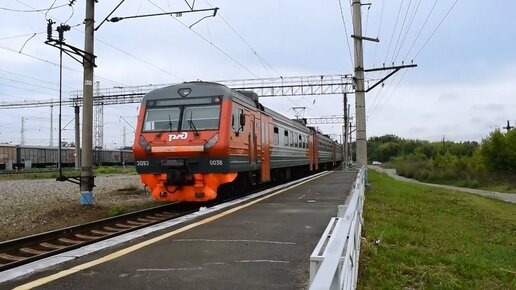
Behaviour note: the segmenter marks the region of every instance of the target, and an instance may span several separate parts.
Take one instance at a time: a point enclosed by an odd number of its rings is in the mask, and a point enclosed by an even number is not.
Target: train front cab
[[[256,109],[256,104],[242,95],[234,93],[226,87],[216,84],[197,84],[187,83],[158,90],[147,95],[141,106],[133,150],[137,171],[140,175],[142,182],[150,188],[153,199],[165,201],[206,201],[216,198],[218,186],[234,181],[239,174],[250,178],[249,182],[270,180],[269,157],[270,148],[267,142],[261,142],[269,139],[268,117]],[[181,89],[189,90],[188,96],[181,96]],[[256,172],[260,174],[253,180]]]

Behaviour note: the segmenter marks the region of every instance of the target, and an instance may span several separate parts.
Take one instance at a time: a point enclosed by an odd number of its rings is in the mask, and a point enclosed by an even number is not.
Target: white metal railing
[[[361,231],[363,220],[362,215],[364,199],[364,194],[366,178],[366,168],[362,167],[357,176],[348,205],[339,205],[338,210],[338,216],[331,219],[321,238],[310,257],[310,289],[355,289],[357,284],[358,268],[358,264],[360,251]]]

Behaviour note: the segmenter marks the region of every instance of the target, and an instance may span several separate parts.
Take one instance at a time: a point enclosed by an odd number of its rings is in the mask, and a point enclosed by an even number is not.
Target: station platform
[[[0,284],[1,289],[20,286],[25,289],[35,285],[39,289],[307,289],[309,281],[309,258],[330,219],[337,214],[337,205],[345,203],[356,176],[356,172],[335,171],[261,200],[248,201],[249,206],[239,204],[229,209],[200,217],[190,222],[180,224],[58,265],[34,274]]]

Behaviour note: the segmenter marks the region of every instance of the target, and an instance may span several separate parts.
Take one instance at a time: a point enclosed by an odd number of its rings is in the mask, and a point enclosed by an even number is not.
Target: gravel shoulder
[[[94,199],[94,206],[81,206],[79,186],[69,182],[59,182],[54,179],[14,180],[0,180],[0,241],[19,237],[74,225],[110,216],[110,211],[126,212],[156,205],[158,205],[146,192],[137,174],[118,174],[116,175],[102,175],[95,178]]]
[[[421,182],[416,180],[397,175],[396,170],[394,169],[389,169],[377,166],[368,166],[368,168],[375,170],[379,172],[384,173],[398,180],[402,181],[415,183],[422,184],[429,186],[442,188],[459,191],[475,194],[491,198],[502,200],[511,203],[516,204],[516,194],[497,192],[487,191],[483,190],[460,187],[447,185],[435,184]]]

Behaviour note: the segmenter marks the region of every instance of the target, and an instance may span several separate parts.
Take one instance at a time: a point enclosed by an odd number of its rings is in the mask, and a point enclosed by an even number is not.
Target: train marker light
[[[189,88],[182,88],[178,90],[178,94],[182,97],[186,97],[187,96],[191,93],[191,89]]]

